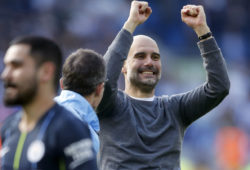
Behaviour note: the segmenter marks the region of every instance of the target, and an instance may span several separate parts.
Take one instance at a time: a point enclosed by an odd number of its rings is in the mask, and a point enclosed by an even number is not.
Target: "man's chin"
[[[4,105],[7,106],[13,106],[20,105],[16,100],[12,100],[9,99],[5,100],[4,101]]]
[[[4,97],[3,101],[6,106],[12,106],[21,105],[23,102],[21,99],[16,96],[9,96],[11,95],[7,96],[8,95],[4,96]]]
[[[157,83],[155,82],[157,81],[143,81],[138,84],[138,88],[142,91],[146,93],[151,93],[154,89]]]
[[[142,80],[141,83],[142,84],[146,86],[150,86],[155,87],[156,83],[157,85],[157,80],[153,79],[149,78],[151,79]]]
[[[132,85],[136,87],[142,91],[147,93],[151,93],[154,89],[158,81],[154,78],[149,78],[145,79],[147,78],[142,79],[138,77],[137,78],[131,79],[130,80]]]

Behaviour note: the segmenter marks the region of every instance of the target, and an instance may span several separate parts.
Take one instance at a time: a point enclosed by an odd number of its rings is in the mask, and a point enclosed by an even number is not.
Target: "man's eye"
[[[160,56],[156,55],[152,56],[152,59],[155,60],[159,60],[160,58]]]
[[[138,55],[134,58],[141,59],[145,58],[144,57],[144,55]]]

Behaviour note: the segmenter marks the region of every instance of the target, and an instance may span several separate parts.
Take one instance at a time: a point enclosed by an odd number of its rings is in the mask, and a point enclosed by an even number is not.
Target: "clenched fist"
[[[128,18],[126,22],[125,23],[123,28],[124,28],[130,32],[133,33],[136,27],[140,24],[144,23],[149,17],[152,12],[151,8],[149,7],[148,2],[142,1],[132,1],[131,4],[130,13]]]
[[[181,15],[182,21],[192,28],[193,28],[197,35],[200,36],[205,34],[209,32],[210,32],[210,30],[208,26],[207,27],[206,16],[204,10],[202,6],[191,5],[187,5],[183,7],[181,11]]]

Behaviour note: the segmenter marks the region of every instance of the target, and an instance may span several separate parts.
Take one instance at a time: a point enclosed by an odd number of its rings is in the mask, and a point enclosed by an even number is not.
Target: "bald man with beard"
[[[146,21],[150,15],[152,11],[147,2],[139,1],[132,1],[131,5],[130,14],[122,29],[115,38],[104,57],[107,64],[107,81],[105,87],[104,95],[97,112],[100,120],[100,139],[101,143],[100,152],[100,170],[130,170],[134,169],[173,170],[180,170],[180,156],[183,139],[186,128],[193,122],[208,112],[219,104],[229,92],[230,84],[224,59],[220,50],[207,24],[205,13],[202,6],[190,5],[184,6],[181,12],[182,21],[194,30],[199,38],[198,46],[200,50],[206,72],[206,82],[194,89],[185,93],[169,96],[165,95],[161,96],[155,96],[155,87],[160,79],[162,66],[160,52],[159,48],[155,40],[145,35],[138,35],[134,37],[132,35],[136,27]],[[125,79],[125,91],[118,90],[117,83],[121,71]]]

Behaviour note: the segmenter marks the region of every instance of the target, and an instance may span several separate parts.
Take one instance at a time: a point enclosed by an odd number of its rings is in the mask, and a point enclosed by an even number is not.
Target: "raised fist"
[[[142,1],[132,1],[131,4],[130,13],[128,18],[124,26],[125,28],[126,29],[132,33],[136,27],[140,24],[144,23],[149,17],[152,12],[151,8],[149,7],[148,2]]]
[[[207,33],[208,32],[210,32],[210,30],[208,26],[207,25],[206,18],[204,10],[202,6],[191,5],[187,5],[183,7],[181,11],[181,15],[182,21],[192,28],[193,28],[195,32],[196,32],[198,36],[200,36]]]

